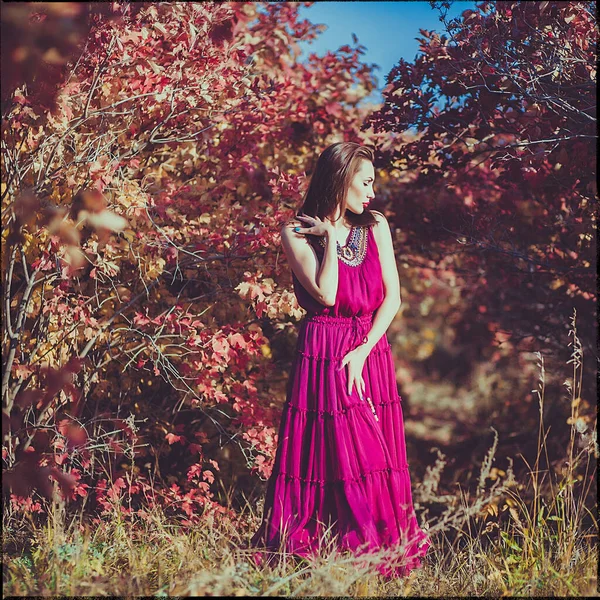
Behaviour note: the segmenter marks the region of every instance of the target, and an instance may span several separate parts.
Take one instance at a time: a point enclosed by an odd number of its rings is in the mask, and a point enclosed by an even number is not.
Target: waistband
[[[358,323],[363,324],[372,322],[374,314],[374,312],[370,312],[362,315],[355,315],[350,317],[342,316],[337,316],[321,314],[307,313],[304,320],[310,322],[318,322],[336,324],[349,324]]]

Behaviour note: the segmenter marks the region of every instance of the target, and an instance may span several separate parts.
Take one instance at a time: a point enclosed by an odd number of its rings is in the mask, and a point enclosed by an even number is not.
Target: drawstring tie
[[[362,320],[358,316],[354,315],[352,318],[353,340],[353,345],[354,349],[363,344],[368,342],[367,336],[364,332],[366,328],[366,325],[362,327],[361,333],[359,335],[359,327],[362,323]]]
[[[359,326],[362,322],[357,315],[352,315],[353,341],[353,347],[355,350],[359,346],[363,344],[368,342],[368,338],[365,332],[365,328],[362,328],[359,334]],[[376,420],[376,421],[380,421],[377,415],[373,404],[371,399],[368,395],[366,399]],[[360,390],[359,391],[359,395],[364,402],[364,399]]]

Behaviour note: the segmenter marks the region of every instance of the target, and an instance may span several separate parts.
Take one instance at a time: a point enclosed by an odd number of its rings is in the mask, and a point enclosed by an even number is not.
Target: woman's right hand
[[[300,214],[296,218],[306,223],[307,227],[296,227],[292,230],[298,233],[314,235],[322,237],[334,232],[333,225],[329,220],[322,221],[317,215],[316,217]]]

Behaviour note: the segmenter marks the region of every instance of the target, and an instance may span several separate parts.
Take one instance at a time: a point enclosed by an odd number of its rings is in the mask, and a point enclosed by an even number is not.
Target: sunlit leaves
[[[92,499],[101,510],[126,497],[140,501],[149,484],[139,466],[156,458],[171,464],[176,482],[155,490],[157,500],[195,520],[203,509],[220,510],[212,495],[213,476],[206,468],[212,459],[203,456],[192,480],[186,479],[186,466],[174,453],[184,448],[189,461],[210,447],[212,435],[228,436],[248,454],[235,468],[258,467],[261,475],[267,474],[275,446],[275,435],[237,435],[254,426],[270,429],[278,409],[261,406],[272,396],[282,400],[282,390],[271,389],[270,364],[276,357],[271,341],[263,332],[263,321],[297,321],[301,315],[279,252],[281,222],[291,218],[303,192],[316,149],[337,138],[359,138],[357,128],[364,113],[354,105],[374,87],[372,74],[360,61],[360,48],[345,48],[321,58],[313,55],[306,65],[296,62],[298,40],[312,38],[323,28],[297,18],[298,7],[292,4],[256,6],[251,3],[171,3],[115,6],[117,18],[96,19],[81,55],[74,56],[63,85],[55,90],[56,110],[45,111],[28,88],[20,86],[8,111],[6,140],[11,159],[2,163],[7,201],[16,209],[3,212],[10,226],[6,249],[14,248],[11,309],[28,317],[17,347],[29,360],[15,360],[7,394],[21,381],[36,390],[39,361],[57,368],[70,357],[86,353],[92,364],[83,367],[72,393],[80,396],[81,421],[66,421],[53,404],[44,424],[79,454],[56,448],[59,468],[86,468],[88,447],[95,445],[95,458],[116,469],[111,483],[86,472],[96,489]],[[129,475],[118,460],[137,439],[132,423],[107,432],[117,409],[142,420],[144,444],[132,451],[137,463]],[[30,272],[38,282],[26,303],[23,294]],[[90,420],[92,407],[99,409],[107,421]],[[85,489],[79,481],[70,496],[82,498]],[[33,191],[17,201],[16,191],[27,186]],[[39,397],[18,396],[31,406]],[[18,440],[24,432],[11,431]]]
[[[579,246],[572,233],[582,218],[581,240],[594,237],[595,221],[592,217],[595,144],[595,86],[589,78],[596,66],[591,41],[597,38],[594,16],[585,3],[498,3],[465,10],[443,35],[421,30],[421,52],[412,64],[401,59],[388,75],[383,108],[370,116],[366,124],[381,134],[380,161],[411,169],[414,181],[402,196],[399,215],[411,214],[410,205],[419,207],[423,223],[412,222],[415,243],[437,240],[447,252],[455,239],[479,254],[478,260],[468,261],[492,272],[477,294],[484,304],[493,304],[493,297],[515,295],[514,314],[498,307],[505,320],[512,314],[513,327],[528,328],[527,322],[545,321],[555,316],[559,296],[554,293],[553,278],[567,274],[576,287],[594,297],[592,273],[584,270],[593,263],[590,246],[586,256],[572,252]],[[519,288],[545,298],[536,305],[545,307],[541,316],[521,318],[517,315],[528,303],[525,297],[516,302]],[[540,277],[512,291],[510,285],[515,273],[540,272]],[[432,108],[430,99],[446,100],[445,106]],[[386,136],[397,135],[402,143],[387,143]],[[455,266],[467,264],[464,251]],[[413,138],[409,126],[418,129]]]

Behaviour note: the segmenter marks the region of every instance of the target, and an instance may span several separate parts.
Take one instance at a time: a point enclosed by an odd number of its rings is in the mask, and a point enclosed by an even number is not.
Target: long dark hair
[[[372,149],[354,142],[339,142],[330,145],[319,156],[301,207],[296,214],[303,213],[310,216],[317,216],[322,220],[333,215],[338,205],[341,207],[340,218],[345,217],[352,226],[370,226],[375,225],[377,221],[371,211],[367,209],[360,215],[346,210],[346,198],[352,179],[360,167],[360,161],[364,159],[374,162],[374,154]]]

